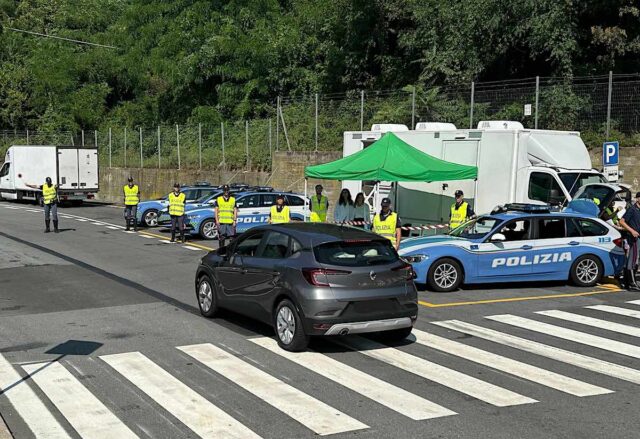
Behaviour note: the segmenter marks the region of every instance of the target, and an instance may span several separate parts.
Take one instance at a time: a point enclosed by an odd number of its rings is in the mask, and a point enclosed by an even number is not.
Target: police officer
[[[624,215],[620,220],[620,225],[628,232],[626,238],[629,248],[626,254],[624,272],[623,285],[627,290],[640,291],[640,287],[637,283],[635,275],[638,262],[638,238],[640,235],[640,192],[637,192],[634,204],[627,209]]]
[[[185,243],[184,226],[185,201],[186,195],[181,192],[179,183],[174,183],[174,190],[169,195],[169,212],[171,219],[171,242],[175,242],[176,227],[178,227],[180,232],[180,238],[182,243]]]
[[[456,228],[469,219],[474,217],[475,213],[471,207],[464,199],[464,195],[462,190],[456,190],[455,195],[456,201],[451,206],[449,226],[449,229],[452,230]]]
[[[328,198],[322,194],[323,190],[323,186],[319,184],[315,186],[316,195],[312,196],[311,201],[311,206],[310,222],[326,222],[328,208],[329,206]]]
[[[235,229],[237,222],[237,212],[236,200],[230,193],[230,187],[227,185],[223,185],[223,195],[218,197],[216,201],[215,214],[216,225],[218,229],[219,247],[224,247],[226,238],[232,238],[235,234]]]
[[[133,183],[133,179],[130,175],[128,178],[128,184],[123,187],[124,200],[125,208],[124,212],[124,216],[126,220],[126,230],[129,231],[130,229],[130,222],[133,222],[134,231],[137,231],[137,208],[140,201],[140,194],[139,187]]]
[[[269,224],[275,224],[290,223],[290,212],[289,207],[285,205],[284,195],[279,194],[276,200],[276,204],[271,206],[269,218]]]
[[[388,198],[383,198],[381,202],[381,211],[373,217],[372,231],[388,239],[393,243],[397,251],[399,247],[401,238],[401,221],[397,213],[393,212],[390,207],[392,201]]]
[[[50,225],[51,217],[53,217],[54,232],[59,233],[58,223],[57,206],[58,202],[57,185],[53,185],[51,177],[46,177],[44,184],[40,186],[31,184],[27,184],[25,185],[31,188],[38,189],[42,191],[45,221],[45,233],[50,233]]]

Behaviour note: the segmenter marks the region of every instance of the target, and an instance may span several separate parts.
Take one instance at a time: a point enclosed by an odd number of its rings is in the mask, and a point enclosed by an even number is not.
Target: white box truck
[[[519,122],[503,121],[481,121],[476,129],[458,129],[452,124],[420,122],[413,131],[394,125],[374,125],[371,132],[344,132],[343,156],[347,156],[362,150],[380,138],[385,132],[390,131],[412,146],[435,157],[448,161],[478,167],[478,180],[435,182],[400,182],[396,189],[390,182],[380,182],[376,191],[375,182],[343,181],[343,187],[351,191],[353,197],[358,192],[365,192],[368,203],[377,210],[382,197],[388,196],[395,200],[395,209],[406,224],[448,223],[450,207],[454,200],[454,192],[460,188],[477,213],[489,213],[495,206],[507,203],[558,204],[571,199],[578,189],[585,184],[607,182],[606,178],[598,171],[593,169],[588,151],[578,132],[524,129]]]
[[[46,177],[50,177],[54,183],[58,185],[58,194],[61,201],[69,201],[78,202],[94,199],[99,189],[98,153],[96,148],[82,148],[70,146],[28,146],[16,145],[9,148],[6,153],[4,163],[0,169],[0,196],[5,199],[16,200],[29,200],[40,201],[41,191],[30,188],[26,184],[42,185]]]

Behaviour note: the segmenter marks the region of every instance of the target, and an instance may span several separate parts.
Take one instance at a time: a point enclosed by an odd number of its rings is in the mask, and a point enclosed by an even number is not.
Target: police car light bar
[[[539,205],[523,203],[509,203],[502,206],[497,206],[493,209],[492,214],[500,213],[504,213],[510,211],[522,212],[527,213],[551,213],[551,206],[547,205]]]

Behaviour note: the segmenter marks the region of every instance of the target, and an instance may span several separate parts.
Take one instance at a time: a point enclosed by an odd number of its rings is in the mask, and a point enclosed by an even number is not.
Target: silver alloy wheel
[[[217,229],[214,222],[213,221],[209,221],[204,224],[202,228],[202,233],[205,238],[210,239],[214,239],[217,237],[218,233]]]
[[[209,312],[213,301],[213,292],[211,286],[207,280],[203,280],[200,284],[199,288],[198,293],[199,302],[201,307],[201,310],[205,313]]]
[[[145,213],[145,217],[144,215],[146,225],[152,227],[157,226],[158,222],[158,213],[154,211],[152,211]]]
[[[285,344],[290,344],[293,339],[296,329],[295,318],[291,309],[287,306],[282,306],[278,312],[277,319],[277,331],[279,339]]]
[[[456,268],[452,265],[448,263],[442,263],[435,268],[433,276],[434,276],[434,281],[438,287],[444,289],[448,289],[454,285],[458,278],[458,274]]]
[[[587,258],[582,260],[577,264],[576,269],[576,275],[580,281],[586,284],[591,283],[596,281],[599,274],[599,269],[597,263],[593,259]]]

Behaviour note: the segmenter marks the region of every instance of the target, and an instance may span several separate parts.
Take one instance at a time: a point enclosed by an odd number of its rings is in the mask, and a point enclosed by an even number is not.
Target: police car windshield
[[[216,198],[220,195],[221,195],[221,192],[220,192],[212,194],[210,193],[209,193],[203,196],[202,196],[195,201],[197,203],[205,203]]]
[[[587,184],[594,183],[607,183],[606,179],[602,175],[593,173],[570,173],[560,173],[559,175],[562,182],[572,197],[573,197],[579,188]]]
[[[487,216],[482,216],[463,224],[449,233],[452,236],[470,239],[479,239],[484,237],[495,228],[496,225],[503,220]]]

